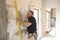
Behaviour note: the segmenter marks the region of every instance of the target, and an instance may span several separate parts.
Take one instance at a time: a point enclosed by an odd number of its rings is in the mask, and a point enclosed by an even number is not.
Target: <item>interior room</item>
[[[59,33],[60,29],[60,23],[59,25],[60,21],[60,17],[59,19],[60,15],[60,10],[59,12],[60,8],[60,0],[0,0],[0,40],[56,40],[60,40],[60,31]],[[37,31],[36,32],[37,34],[33,36],[32,34],[32,36],[28,34],[27,29],[27,27],[22,24],[21,21],[22,20],[24,22],[28,22],[27,15],[29,11],[30,9],[33,13],[32,17],[33,16],[35,18],[36,22],[36,29]],[[31,29],[30,29],[30,30],[34,31]],[[35,38],[36,35],[36,39]]]

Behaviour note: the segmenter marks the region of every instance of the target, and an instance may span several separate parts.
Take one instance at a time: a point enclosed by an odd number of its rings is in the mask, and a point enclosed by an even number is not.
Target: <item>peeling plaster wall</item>
[[[38,8],[39,12],[39,18],[40,16],[39,21],[39,36],[41,37],[42,36],[41,25],[41,11],[42,3],[41,5],[42,1],[40,0],[16,0],[18,9],[18,10],[23,12],[22,13],[23,15],[27,14],[23,11],[27,10],[25,11],[27,12],[30,4],[31,6],[31,10],[35,9],[34,8],[34,7]],[[8,5],[13,6],[14,4],[14,0],[6,0],[6,7]]]

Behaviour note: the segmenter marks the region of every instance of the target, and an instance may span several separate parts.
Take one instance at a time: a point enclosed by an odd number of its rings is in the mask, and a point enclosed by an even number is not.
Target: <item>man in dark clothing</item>
[[[28,21],[26,22],[24,22],[20,20],[21,24],[22,24],[27,27],[27,29],[29,37],[32,36],[36,37],[34,36],[36,36],[36,21],[34,17],[33,16],[33,11],[29,10],[27,14],[27,17]],[[37,39],[35,39],[35,40],[36,40]]]
[[[36,31],[36,21],[34,17],[32,16],[28,19],[28,23],[29,22],[33,23],[29,26],[27,28],[28,33],[35,33]]]
[[[29,10],[31,11],[28,11],[27,18],[28,18],[28,22],[30,22],[32,24],[28,26],[27,29],[29,36],[28,34],[29,39],[30,37],[34,36],[35,39],[33,40],[37,40],[37,35],[36,30],[37,32],[36,25],[36,20],[33,16],[33,11]]]
[[[29,10],[27,14],[27,17],[28,21],[26,22],[24,22],[20,20],[20,23],[27,27],[28,34],[29,33],[35,33],[36,31],[36,21],[34,17],[33,16],[33,11]]]

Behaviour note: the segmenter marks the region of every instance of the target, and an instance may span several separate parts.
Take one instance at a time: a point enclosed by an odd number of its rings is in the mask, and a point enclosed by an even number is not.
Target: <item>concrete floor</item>
[[[42,40],[57,40],[55,39],[57,38],[53,37],[46,36],[41,39]]]
[[[50,33],[41,39],[42,40],[56,40],[55,35],[56,37],[55,32],[55,28],[54,26]]]

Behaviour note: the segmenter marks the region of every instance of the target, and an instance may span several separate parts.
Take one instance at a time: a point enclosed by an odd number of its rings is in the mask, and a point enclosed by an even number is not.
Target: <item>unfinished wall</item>
[[[27,10],[28,6],[28,5],[32,3],[35,7],[40,8],[41,8],[41,0],[16,0],[18,8],[18,9],[22,8],[26,8]],[[9,5],[13,5],[14,4],[14,0],[6,0],[6,3]]]
[[[41,5],[42,1],[40,0],[16,0],[17,2],[18,10],[20,10],[24,9],[28,10],[30,4],[32,6],[31,9],[32,11],[34,6],[35,7],[39,9],[39,18],[40,16],[39,20],[40,24],[39,22],[39,29],[40,27],[39,31],[39,35],[42,36],[41,25],[41,11],[42,3]],[[14,5],[14,0],[6,0],[6,4],[9,5]]]
[[[7,38],[8,35],[7,34],[7,14],[5,6],[5,0],[0,0],[0,40],[7,40],[8,36]]]

